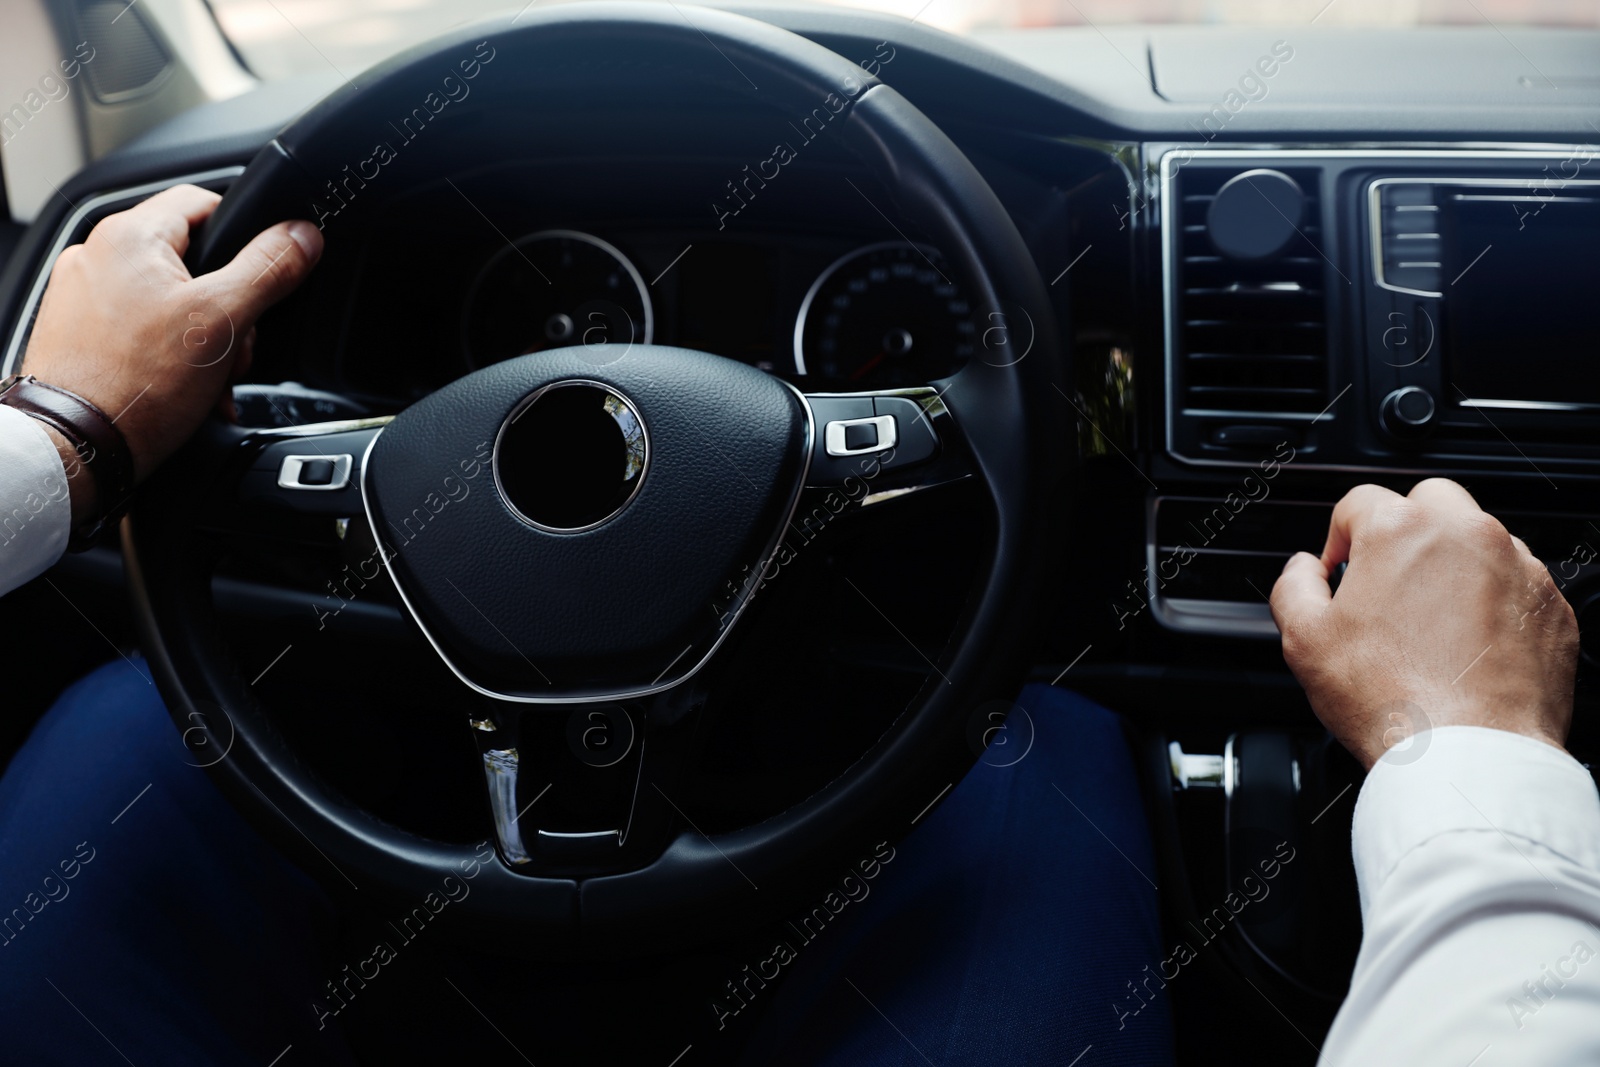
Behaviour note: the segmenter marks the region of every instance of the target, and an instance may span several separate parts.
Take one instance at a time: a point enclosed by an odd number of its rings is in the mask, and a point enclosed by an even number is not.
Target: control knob
[[[1423,434],[1432,424],[1436,411],[1436,404],[1431,392],[1416,386],[1403,386],[1390,392],[1381,403],[1379,415],[1381,426],[1391,435],[1400,438],[1415,438]]]

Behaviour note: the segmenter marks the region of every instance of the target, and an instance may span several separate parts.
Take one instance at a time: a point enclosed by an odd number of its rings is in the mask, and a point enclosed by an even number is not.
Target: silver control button
[[[826,424],[824,432],[824,442],[828,456],[843,457],[870,454],[888,450],[897,444],[897,428],[894,415],[881,415],[872,417],[833,421]],[[869,442],[852,446],[852,439],[859,435],[866,437]]]
[[[281,465],[277,483],[280,488],[313,491],[329,491],[342,489],[348,486],[354,458],[349,454],[329,455],[287,455]]]

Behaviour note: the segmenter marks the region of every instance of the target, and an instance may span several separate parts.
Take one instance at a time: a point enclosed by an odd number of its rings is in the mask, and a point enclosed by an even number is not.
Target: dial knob
[[[1207,230],[1213,244],[1220,253],[1235,260],[1255,261],[1269,259],[1280,254],[1298,233],[1304,209],[1305,197],[1301,188],[1293,178],[1277,170],[1255,169],[1240,173],[1223,184],[1207,209]]]
[[[1385,430],[1397,437],[1417,437],[1430,426],[1435,416],[1436,406],[1433,396],[1426,390],[1416,386],[1404,386],[1391,391],[1384,399],[1380,407],[1380,421]]]

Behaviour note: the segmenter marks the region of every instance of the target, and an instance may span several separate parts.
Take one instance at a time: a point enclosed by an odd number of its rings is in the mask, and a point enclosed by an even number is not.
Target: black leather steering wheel
[[[826,108],[829,131],[891,195],[898,225],[939,248],[971,299],[984,344],[960,372],[925,388],[852,395],[810,394],[734,360],[681,349],[619,343],[526,355],[471,373],[386,420],[257,432],[213,424],[155,478],[124,528],[124,551],[145,647],[176,724],[211,747],[210,771],[237,805],[316,875],[416,903],[451,878],[473,878],[471,895],[439,917],[463,935],[540,953],[617,949],[649,930],[651,947],[695,941],[776,918],[809,895],[833,863],[902,833],[974,760],[968,732],[973,710],[1014,696],[1023,674],[1055,494],[1069,449],[1055,395],[1063,366],[1052,308],[1027,247],[995,194],[960,150],[906,99],[845,58],[796,35],[741,15],[687,6],[623,3],[568,5],[478,25],[393,59],[323,101],[264,148],[230,190],[190,253],[196,270],[214,269],[272,221],[301,216],[381,124],[408,112],[483,41],[496,57],[453,116],[463,130],[503,109],[557,107],[584,94],[586,72],[648,67],[656,77],[694,80],[796,120]],[[752,827],[703,835],[670,797],[708,679],[758,585],[738,576],[768,569],[793,521],[852,474],[879,491],[960,479],[979,486],[993,513],[980,587],[917,699],[850,769],[809,799]],[[426,839],[378,819],[320,780],[296,755],[219,637],[206,562],[241,528],[226,517],[246,498],[325,524],[336,515],[386,548],[381,558],[415,622],[457,677],[483,759],[496,829],[492,849]],[[579,708],[638,740],[632,793],[620,824],[546,833],[516,790],[516,754],[545,716],[569,717]],[[827,454],[828,425],[891,414],[899,447],[856,460]],[[484,161],[408,145],[408,182],[438,181]],[[338,488],[320,492],[278,490],[288,468],[328,456]],[[327,227],[330,244],[359,219],[360,200]],[[478,478],[470,494],[453,496],[447,478]],[[424,521],[428,534],[397,542]]]

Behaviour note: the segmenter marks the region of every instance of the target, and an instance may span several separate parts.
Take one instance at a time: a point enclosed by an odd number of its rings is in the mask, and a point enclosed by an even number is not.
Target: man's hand
[[[256,318],[305,279],[322,252],[322,236],[313,224],[302,221],[282,223],[259,234],[228,266],[194,279],[183,264],[192,229],[211,215],[221,197],[188,184],[172,188],[97,224],[83,244],[66,248],[55,263],[27,349],[24,370],[46,383],[70,390],[95,403],[113,419],[129,445],[139,480],[191,436],[232,378],[248,368]],[[92,479],[82,472],[64,439],[56,439],[69,471],[80,471],[71,481],[75,525],[94,508]],[[121,503],[101,500],[101,508]]]
[[[1371,484],[1355,488],[1336,505],[1322,557],[1303,552],[1290,559],[1270,596],[1286,659],[1324,725],[1369,769],[1388,747],[1429,726],[1476,725],[1521,733],[1561,748],[1571,723],[1578,637],[1574,614],[1541,562],[1456,483],[1441,478],[1422,481],[1405,497]],[[1344,561],[1349,567],[1334,595],[1328,577]]]

